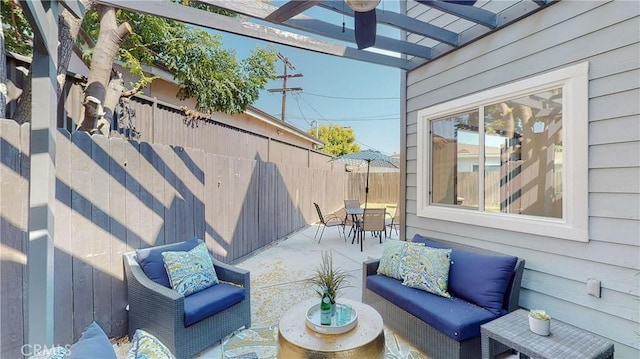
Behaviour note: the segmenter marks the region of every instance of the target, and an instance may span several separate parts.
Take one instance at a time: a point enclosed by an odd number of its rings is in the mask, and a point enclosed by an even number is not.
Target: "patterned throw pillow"
[[[451,249],[440,249],[428,247],[422,247],[412,246],[407,248],[407,254],[405,260],[407,269],[404,280],[403,285],[410,287],[420,289],[447,298],[451,297],[448,291],[448,279],[450,264]]]
[[[378,268],[377,273],[396,279],[403,280],[405,271],[404,258],[406,255],[408,247],[419,246],[424,246],[424,244],[418,243],[414,243],[398,240],[387,240],[384,245],[382,254]]]
[[[162,253],[165,265],[172,289],[185,296],[189,295],[215,285],[219,282],[210,256],[205,244],[201,243],[191,250],[187,252],[179,252],[174,251]]]
[[[152,335],[143,330],[137,329],[132,340],[132,345],[125,359],[175,359],[175,357],[168,349],[168,348]]]

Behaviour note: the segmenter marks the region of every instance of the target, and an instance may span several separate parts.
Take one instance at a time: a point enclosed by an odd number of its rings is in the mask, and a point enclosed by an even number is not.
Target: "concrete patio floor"
[[[234,264],[251,272],[252,312],[252,327],[264,326],[277,324],[279,318],[287,308],[302,301],[316,296],[313,289],[305,286],[304,280],[311,275],[321,261],[321,254],[325,251],[332,253],[334,265],[340,267],[353,275],[349,282],[350,286],[339,295],[344,298],[361,301],[362,279],[362,262],[370,258],[377,258],[381,256],[383,246],[378,239],[367,233],[362,252],[358,243],[351,243],[352,236],[346,239],[342,236],[342,228],[326,228],[320,242],[313,238],[318,226],[313,224],[300,230]],[[197,358],[222,358],[222,347],[221,343],[200,353]],[[394,231],[389,238],[398,239],[398,235]],[[383,234],[383,244],[385,239]]]

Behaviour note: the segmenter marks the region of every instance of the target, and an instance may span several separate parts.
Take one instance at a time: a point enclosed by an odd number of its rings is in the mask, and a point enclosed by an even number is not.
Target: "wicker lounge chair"
[[[248,271],[225,264],[212,258],[215,270],[219,280],[244,287],[245,291],[245,299],[213,315],[185,327],[185,297],[173,290],[155,282],[146,276],[136,258],[136,252],[124,253],[124,261],[129,303],[128,328],[129,336],[132,337],[136,329],[143,329],[155,336],[178,358],[188,358],[213,345],[218,341],[242,327],[249,328],[251,324],[250,293],[250,275]],[[172,245],[153,247],[156,248],[170,247]]]

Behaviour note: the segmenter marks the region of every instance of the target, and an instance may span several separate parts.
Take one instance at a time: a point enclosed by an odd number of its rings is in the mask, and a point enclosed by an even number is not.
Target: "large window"
[[[587,241],[587,76],[588,64],[585,63],[514,83],[422,110],[418,114],[418,164],[417,201],[419,216],[453,221],[576,240]]]

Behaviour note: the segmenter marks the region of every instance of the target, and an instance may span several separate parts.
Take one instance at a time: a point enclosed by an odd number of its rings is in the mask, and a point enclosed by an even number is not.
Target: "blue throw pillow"
[[[168,288],[171,288],[169,278],[164,263],[162,252],[173,251],[188,251],[196,247],[196,246],[203,241],[197,238],[193,238],[187,241],[180,242],[164,246],[154,247],[136,250],[136,254],[137,260],[145,274],[151,280]]]
[[[117,357],[114,349],[108,338],[100,326],[95,321],[88,325],[84,330],[79,340],[69,348],[69,355],[64,358],[69,359],[75,358],[78,359],[84,359],[88,358],[95,359],[116,359]]]
[[[482,307],[497,315],[504,314],[503,306],[504,296],[512,277],[518,257],[508,256],[495,256],[479,254],[453,248],[451,255],[451,263],[448,286],[449,292],[453,295]],[[423,243],[427,246],[435,248],[448,248],[447,246],[416,234],[412,242]]]
[[[516,257],[508,256],[492,256],[468,252],[454,249],[451,256],[452,262],[450,270],[449,285],[449,289],[452,294],[458,297],[481,306],[496,315],[500,315],[504,314],[503,305],[504,296],[512,276],[517,259]]]

